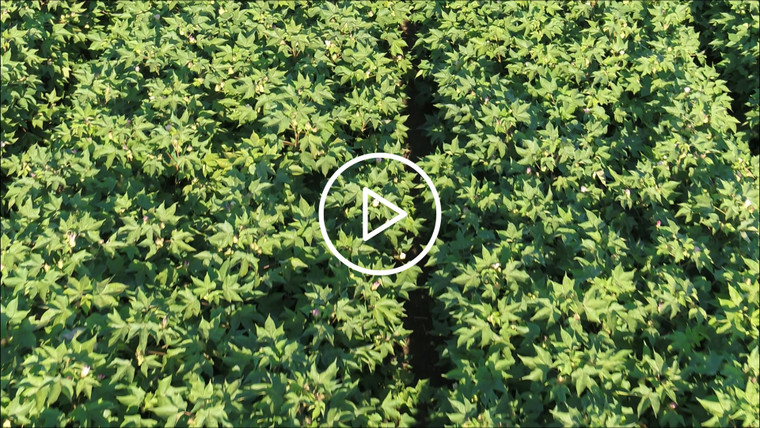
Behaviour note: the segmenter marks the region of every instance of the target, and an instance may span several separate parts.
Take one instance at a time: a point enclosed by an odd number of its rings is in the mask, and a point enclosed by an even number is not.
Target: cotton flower
[[[687,86],[687,87],[684,88],[684,92],[687,94],[689,94],[691,90],[691,88]]]
[[[661,227],[661,221],[659,220],[657,220],[656,225],[657,228]]]
[[[630,189],[626,188],[625,191],[626,197],[630,198],[631,193]]]
[[[375,199],[373,202],[373,207],[378,207],[379,205],[379,200]]]
[[[587,187],[585,186],[581,186],[580,190],[581,190],[582,193],[584,193],[588,191]]]
[[[406,258],[406,254],[403,252],[402,251],[399,255],[399,259],[401,260],[405,260]]]
[[[529,167],[526,169],[526,173],[530,175],[532,171],[531,167]]]
[[[747,208],[749,208],[752,204],[752,202],[748,199],[746,199],[744,203],[744,207]]]
[[[139,66],[135,66],[134,68],[135,72],[139,72],[140,71],[140,67]]]
[[[76,244],[76,242],[77,234],[73,232],[68,235],[68,244],[70,247],[74,247]]]
[[[319,310],[317,309],[313,309],[311,312],[313,316],[318,316],[319,314]]]
[[[90,367],[87,365],[82,366],[81,375],[82,378],[86,377],[89,373],[90,371]]]
[[[380,287],[381,283],[380,281],[376,281],[372,284],[371,289],[374,291],[378,289]]]
[[[69,341],[73,340],[76,335],[84,330],[84,328],[78,327],[79,328],[75,328],[70,331],[65,332],[61,334],[61,337],[66,340]]]

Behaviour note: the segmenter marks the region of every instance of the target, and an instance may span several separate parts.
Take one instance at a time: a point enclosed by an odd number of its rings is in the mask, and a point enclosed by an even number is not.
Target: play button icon
[[[319,226],[327,248],[340,262],[352,269],[367,275],[392,275],[403,271],[419,263],[434,246],[441,224],[441,208],[440,199],[431,179],[417,164],[401,156],[388,153],[373,153],[360,156],[347,162],[331,175],[321,194],[318,209]],[[366,266],[361,266],[348,258],[338,250],[330,237],[330,232],[327,228],[325,211],[329,193],[336,181],[350,168],[362,162],[375,161],[363,168],[377,170],[380,165],[389,165],[381,160],[395,161],[404,165],[400,169],[409,168],[422,178],[431,195],[435,210],[435,218],[431,235],[427,241],[417,241],[416,237],[412,237],[415,242],[426,243],[413,259],[400,266],[386,269],[376,269],[377,261],[368,262],[360,258],[356,259],[355,249],[363,246],[350,243],[358,241],[358,229],[353,238],[342,227],[333,232],[344,250],[354,251],[349,255]],[[351,201],[358,204],[359,190],[361,188],[361,243],[366,244],[366,248],[374,249],[374,254],[381,254],[381,260],[388,260],[386,251],[392,251],[396,254],[404,254],[408,249],[383,247],[389,242],[410,242],[408,234],[429,229],[419,228],[420,222],[431,222],[417,212],[414,224],[409,230],[402,224],[383,236],[405,234],[408,238],[402,241],[381,239],[377,236],[382,234],[409,216],[406,211],[371,189],[374,188],[379,191],[380,187],[389,183],[379,176],[387,177],[387,169],[383,168],[380,173],[376,173],[375,180],[358,185],[354,183],[350,185],[344,184],[338,186],[343,193],[331,198],[331,211],[340,215],[347,215],[342,220],[344,225],[353,225],[360,220],[352,215]],[[403,194],[407,204],[411,196],[408,191],[411,185],[407,178],[397,186],[386,187],[383,192],[387,197],[390,192]],[[389,218],[387,210],[382,207],[389,209],[394,216],[379,227],[371,230],[370,223],[370,211],[382,211],[381,218]],[[335,224],[336,219],[331,215],[331,224]],[[394,260],[404,260],[404,257],[398,257]],[[406,171],[406,176],[415,176]],[[367,264],[374,265],[373,268],[366,267]],[[399,190],[401,186],[407,191]]]
[[[373,237],[381,233],[398,222],[407,217],[407,213],[396,205],[369,189],[365,187],[362,190],[362,240],[367,241]],[[368,201],[370,195],[374,198],[374,202],[378,202],[389,208],[397,214],[396,216],[378,228],[370,232],[368,231],[369,227],[369,212]],[[378,204],[373,203],[376,207]]]

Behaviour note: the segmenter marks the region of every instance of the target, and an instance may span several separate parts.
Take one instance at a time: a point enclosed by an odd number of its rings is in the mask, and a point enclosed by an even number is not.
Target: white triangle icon
[[[381,233],[407,216],[407,212],[401,209],[397,206],[366,187],[365,186],[362,190],[362,237],[363,241],[367,241],[373,237]],[[369,223],[368,200],[370,195],[375,199],[396,213],[397,215],[378,228],[369,233]]]

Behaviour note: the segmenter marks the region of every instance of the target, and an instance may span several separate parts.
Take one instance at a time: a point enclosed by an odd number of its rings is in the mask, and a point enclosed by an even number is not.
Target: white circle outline
[[[331,176],[323,190],[320,200],[318,210],[318,220],[322,235],[328,248],[342,263],[350,268],[367,275],[377,275],[381,276],[397,274],[415,265],[424,258],[432,248],[439,232],[441,221],[441,206],[439,196],[429,176],[417,165],[413,162],[403,157],[394,154],[379,152],[377,153],[366,154],[353,159],[343,165]],[[362,267],[353,263],[343,256],[334,246],[327,233],[324,217],[324,211],[326,202],[326,198],[332,186],[339,176],[349,168],[358,163],[370,159],[386,159],[395,160],[400,162],[411,168],[422,177],[430,189],[433,195],[436,211],[436,216],[433,234],[421,253],[417,255],[414,259],[401,266],[391,269],[371,269]]]

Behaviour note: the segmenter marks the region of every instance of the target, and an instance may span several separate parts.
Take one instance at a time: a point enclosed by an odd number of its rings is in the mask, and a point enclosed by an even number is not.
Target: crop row
[[[278,424],[409,423],[411,409],[404,397],[415,389],[404,382],[402,310],[397,299],[415,285],[415,271],[379,283],[352,275],[324,251],[315,216],[316,182],[358,152],[401,152],[406,134],[403,115],[404,75],[410,67],[400,26],[410,5],[259,3],[244,8],[236,2],[185,4],[143,2],[71,4],[52,2],[16,2],[3,8],[3,175],[2,284],[3,318],[2,409],[14,424],[212,424],[274,423]]]
[[[431,4],[417,10],[414,18],[426,28],[416,46],[421,76],[437,88],[433,101],[438,113],[428,121],[429,132],[440,150],[422,162],[433,174],[447,212],[438,252],[429,262],[439,335],[449,338],[439,350],[453,388],[439,393],[439,421],[460,425],[623,425],[640,423],[673,425],[742,423],[750,426],[758,422],[758,294],[757,163],[750,160],[747,134],[738,132],[727,87],[701,51],[698,35],[691,27],[689,4],[670,3],[463,3]]]

